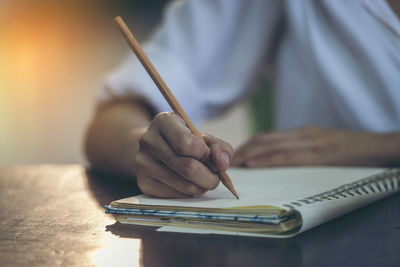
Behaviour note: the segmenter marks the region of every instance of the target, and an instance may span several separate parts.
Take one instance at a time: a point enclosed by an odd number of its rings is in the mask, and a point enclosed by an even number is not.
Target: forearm
[[[151,119],[151,114],[143,105],[132,102],[124,101],[120,101],[111,103],[100,109],[95,115],[88,127],[84,146],[86,155],[89,162],[93,168],[102,171],[114,173],[122,176],[131,177],[135,176],[134,162],[135,156],[138,150],[138,140],[145,130]]]

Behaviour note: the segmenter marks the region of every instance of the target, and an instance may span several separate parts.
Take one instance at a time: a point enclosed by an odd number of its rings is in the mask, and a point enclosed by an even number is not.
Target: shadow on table
[[[140,191],[135,181],[130,181],[126,178],[122,177],[118,177],[112,174],[106,174],[94,170],[88,169],[86,171],[87,184],[90,191],[93,196],[101,207],[108,205],[112,201],[118,199],[124,198],[140,194]]]

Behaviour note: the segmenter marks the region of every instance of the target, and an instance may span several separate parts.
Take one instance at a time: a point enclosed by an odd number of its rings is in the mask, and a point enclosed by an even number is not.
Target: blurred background
[[[85,163],[81,147],[85,128],[92,114],[95,102],[96,91],[105,75],[121,61],[125,54],[130,52],[126,43],[112,22],[113,17],[121,15],[132,29],[139,40],[144,40],[161,19],[163,10],[168,1],[164,0],[79,0],[60,1],[50,0],[0,0],[0,164],[35,163]],[[204,123],[200,126],[200,130],[225,138],[235,146],[245,140],[249,134],[246,119],[248,110],[242,105],[220,119]]]

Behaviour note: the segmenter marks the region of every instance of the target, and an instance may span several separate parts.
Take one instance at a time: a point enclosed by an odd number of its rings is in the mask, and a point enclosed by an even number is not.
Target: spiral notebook
[[[230,169],[228,173],[240,196],[239,201],[222,185],[202,196],[184,199],[158,199],[143,195],[136,196],[114,201],[106,207],[106,212],[114,215],[117,221],[123,223],[153,226],[159,226],[159,231],[183,232],[189,233],[238,235],[266,237],[290,237],[397,192],[400,190],[400,169],[363,168],[343,167],[295,167],[293,168],[244,169]]]

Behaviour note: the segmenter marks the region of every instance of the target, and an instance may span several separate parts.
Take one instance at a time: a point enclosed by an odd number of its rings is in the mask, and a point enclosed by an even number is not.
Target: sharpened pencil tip
[[[230,189],[231,192],[239,201],[239,197],[236,191],[233,187],[233,185]]]

